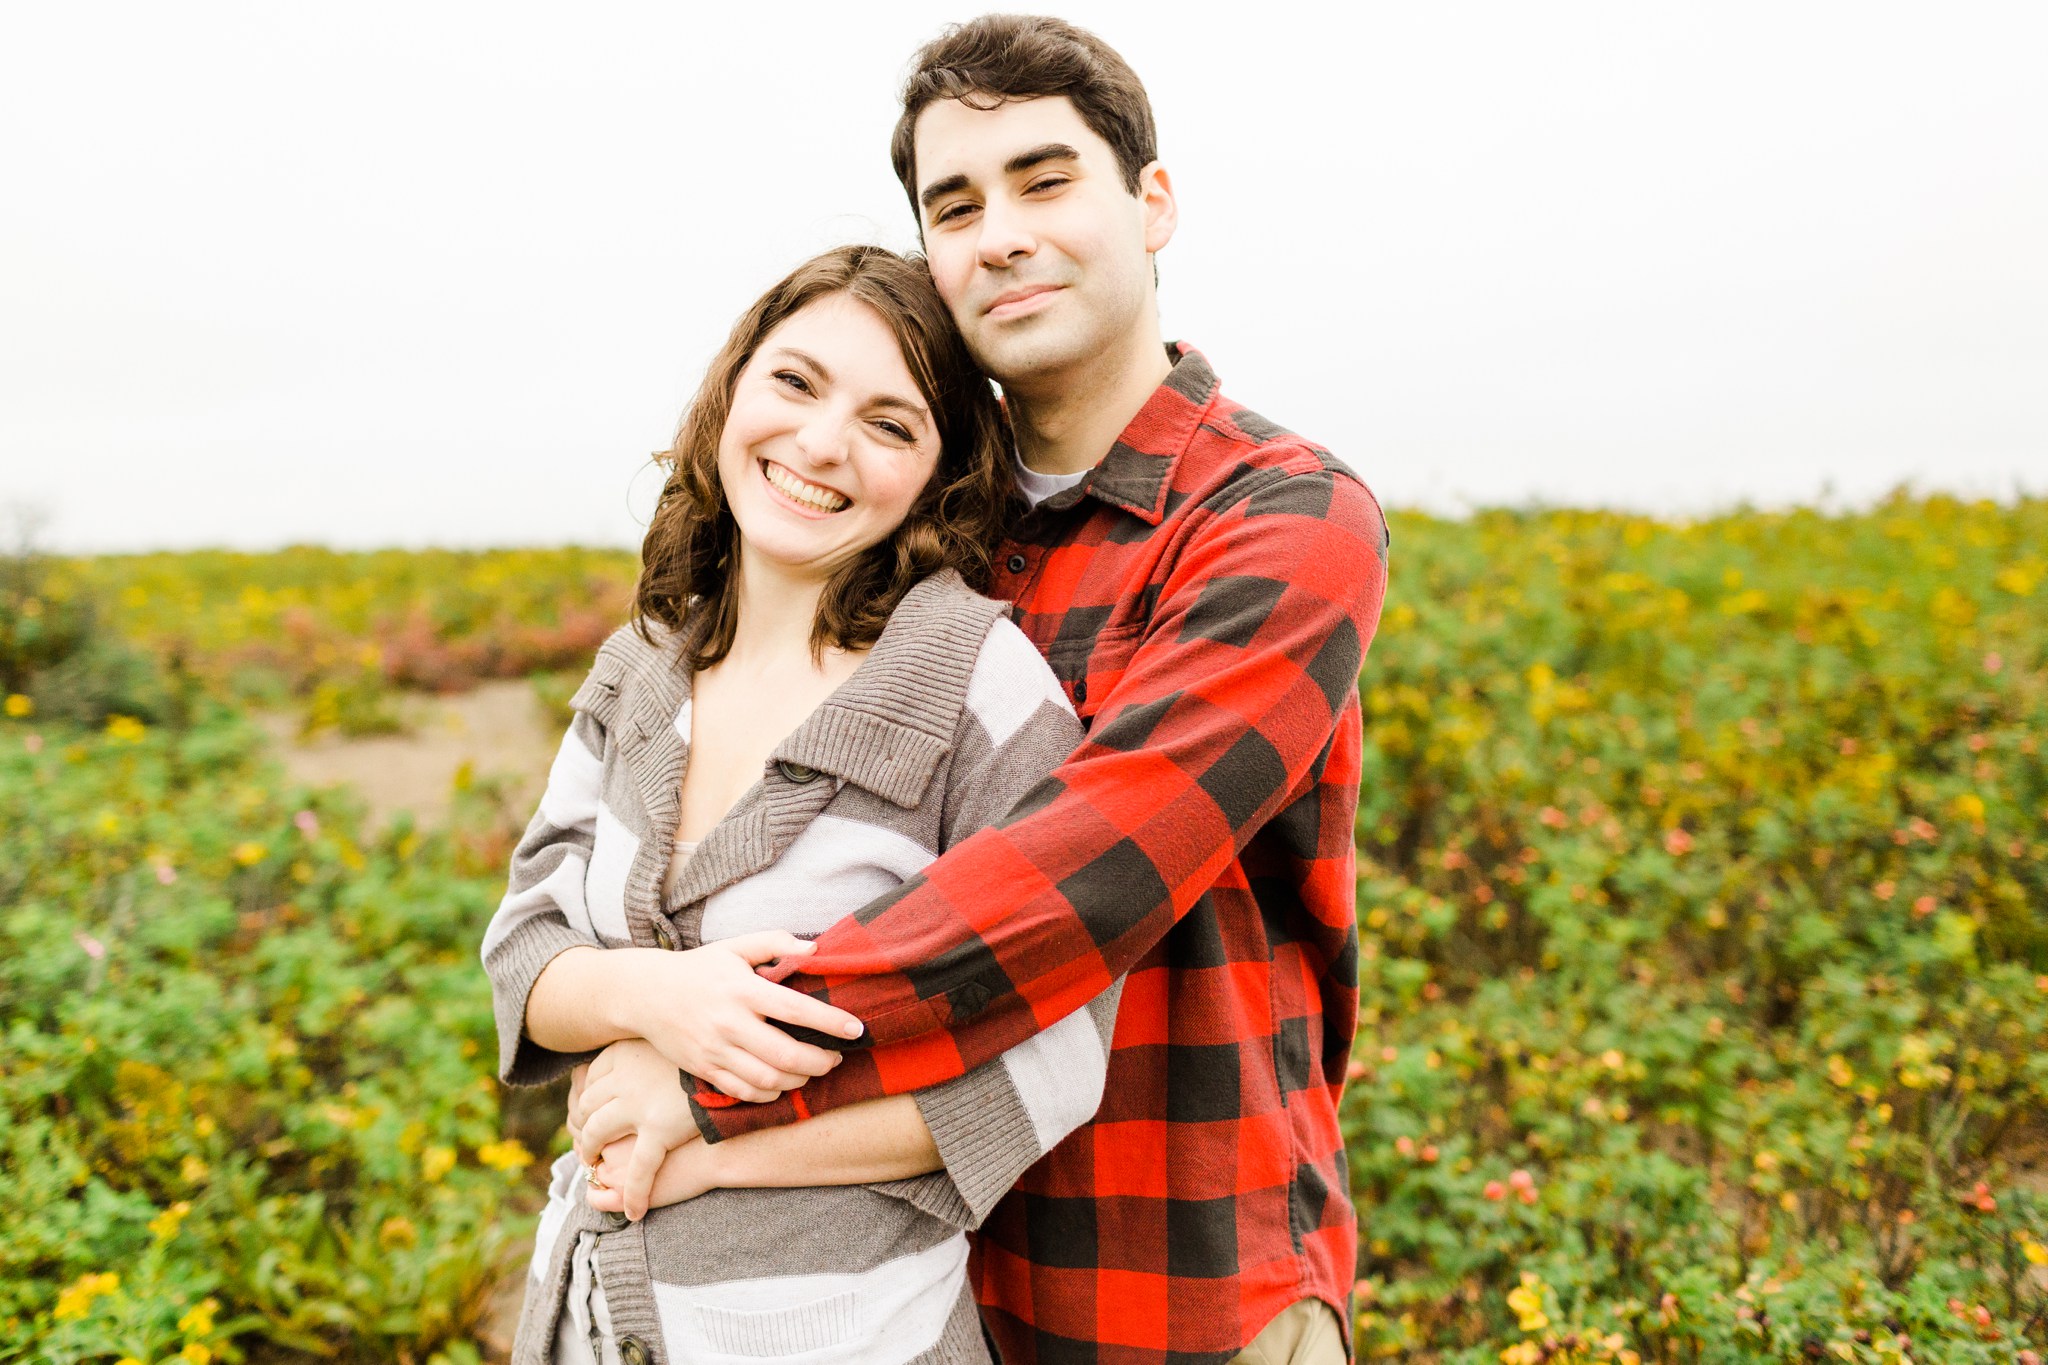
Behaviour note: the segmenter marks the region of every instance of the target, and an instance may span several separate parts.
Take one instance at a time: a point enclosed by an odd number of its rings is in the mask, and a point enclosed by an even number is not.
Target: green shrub
[[[185,734],[118,719],[99,734],[0,724],[0,1027],[5,1036],[0,1108],[8,1180],[0,1184],[0,1358],[43,1361],[292,1356],[423,1360],[443,1348],[473,1354],[472,1335],[508,1250],[527,1225],[513,1213],[527,1151],[501,1135],[488,993],[475,955],[508,847],[502,827],[423,836],[404,826],[365,842],[356,812],[338,797],[286,793],[247,724],[217,711]]]
[[[1706,1362],[1898,1359],[2011,1362],[2018,1346],[2048,1342],[2048,1213],[2039,1194],[2048,1121],[2048,758],[2046,502],[2010,507],[1900,498],[1862,516],[1741,513],[1684,526],[1604,513],[1481,514],[1465,524],[1397,517],[1389,610],[1363,676],[1368,738],[1360,822],[1363,1025],[1345,1114],[1364,1238],[1363,1351],[1405,1359]]]

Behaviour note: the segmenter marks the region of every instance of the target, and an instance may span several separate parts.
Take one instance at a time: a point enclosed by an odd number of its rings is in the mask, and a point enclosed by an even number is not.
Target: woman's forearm
[[[855,1104],[793,1124],[753,1132],[710,1145],[694,1144],[713,1163],[712,1183],[727,1188],[860,1184],[906,1178],[941,1169],[944,1164],[913,1096],[901,1095]]]
[[[635,982],[633,956],[654,950],[629,948],[603,949],[591,946],[569,948],[550,960],[533,985],[525,1007],[525,1033],[532,1042],[551,1051],[570,1054],[591,1051],[640,1034],[627,1020]]]

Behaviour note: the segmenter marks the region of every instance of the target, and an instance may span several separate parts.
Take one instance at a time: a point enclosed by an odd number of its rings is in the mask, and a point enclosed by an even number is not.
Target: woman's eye
[[[895,439],[905,443],[911,443],[913,439],[909,430],[897,422],[886,420],[879,420],[874,423],[875,427]]]
[[[773,373],[773,377],[778,381],[799,392],[809,394],[811,390],[809,383],[804,377],[794,372],[784,370]]]

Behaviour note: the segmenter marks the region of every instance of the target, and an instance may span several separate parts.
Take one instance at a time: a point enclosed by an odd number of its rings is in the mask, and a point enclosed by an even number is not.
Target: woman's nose
[[[799,450],[811,463],[823,465],[840,463],[846,458],[848,443],[846,432],[846,419],[840,415],[822,412],[801,427],[796,434],[796,443]]]

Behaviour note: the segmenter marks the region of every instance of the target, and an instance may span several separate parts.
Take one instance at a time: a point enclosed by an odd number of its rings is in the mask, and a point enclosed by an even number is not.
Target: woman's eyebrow
[[[774,353],[791,358],[815,372],[826,384],[833,383],[833,377],[828,367],[811,355],[794,347],[784,345],[777,347]]]
[[[871,406],[884,409],[898,410],[922,420],[929,420],[929,409],[924,405],[895,395],[883,394],[873,398]]]

